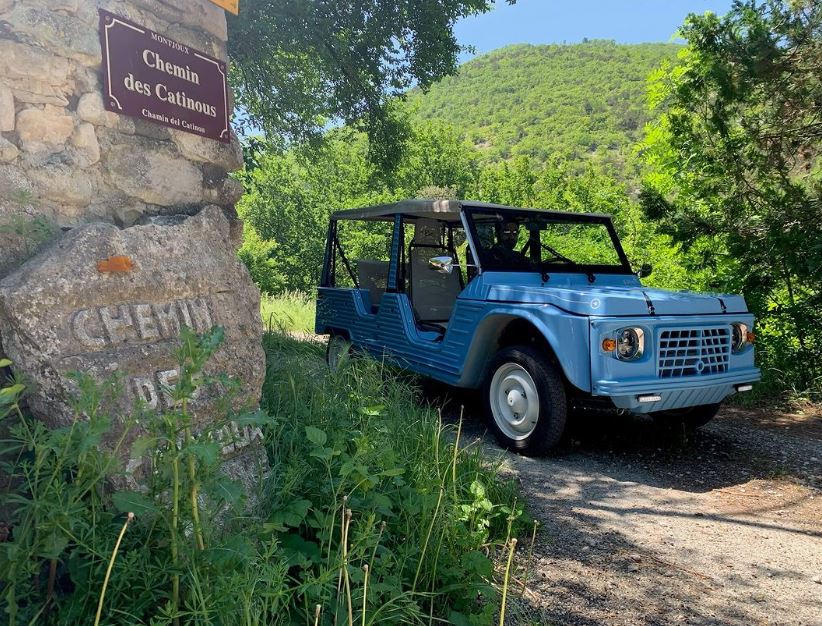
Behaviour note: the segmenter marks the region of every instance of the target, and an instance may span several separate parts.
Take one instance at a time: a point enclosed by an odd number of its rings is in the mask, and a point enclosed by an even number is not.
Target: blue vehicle
[[[411,200],[387,205],[336,212],[331,217],[317,302],[316,333],[330,335],[327,353],[329,364],[335,367],[341,355],[351,349],[389,360],[401,367],[459,388],[481,389],[490,427],[504,447],[528,454],[543,454],[561,439],[570,412],[579,409],[638,412],[696,427],[710,421],[728,395],[750,390],[761,374],[754,364],[753,319],[742,296],[675,292],[643,287],[639,278],[650,273],[649,265],[635,273],[630,266],[609,216],[515,208],[469,201]]]

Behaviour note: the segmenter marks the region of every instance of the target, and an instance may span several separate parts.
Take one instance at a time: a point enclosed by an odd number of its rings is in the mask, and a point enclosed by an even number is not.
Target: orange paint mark
[[[100,273],[105,273],[128,272],[134,268],[135,264],[128,256],[112,256],[107,259],[99,260],[97,262],[97,268]]]

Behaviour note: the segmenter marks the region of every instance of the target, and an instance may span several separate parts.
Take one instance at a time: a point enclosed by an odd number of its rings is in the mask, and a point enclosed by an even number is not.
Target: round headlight
[[[732,350],[735,354],[745,349],[749,342],[749,329],[747,325],[743,323],[732,323]]]
[[[633,360],[638,358],[642,355],[644,348],[644,331],[639,328],[623,328],[616,331],[616,355],[619,360]]]

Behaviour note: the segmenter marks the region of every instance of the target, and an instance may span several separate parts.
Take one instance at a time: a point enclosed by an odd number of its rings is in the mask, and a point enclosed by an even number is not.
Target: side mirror
[[[429,258],[429,263],[430,269],[435,270],[440,273],[447,274],[451,274],[454,267],[453,258],[449,256],[441,256],[437,257]]]
[[[651,264],[647,263],[643,263],[638,271],[636,272],[638,277],[642,278],[651,275],[653,268]]]

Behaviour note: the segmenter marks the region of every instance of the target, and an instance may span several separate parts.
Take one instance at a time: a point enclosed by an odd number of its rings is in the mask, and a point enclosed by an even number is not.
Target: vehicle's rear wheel
[[[326,351],[326,362],[331,370],[336,371],[343,360],[349,358],[352,348],[352,343],[347,337],[341,334],[332,334],[329,339]]]
[[[716,415],[721,407],[721,403],[710,404],[671,410],[655,412],[650,415],[659,423],[679,427],[683,427],[689,430],[695,430],[709,423]]]
[[[485,404],[490,427],[503,447],[527,455],[542,455],[559,442],[565,429],[567,408],[567,400],[562,380],[555,368],[539,351],[529,346],[512,346],[499,351],[492,360],[484,389]]]

